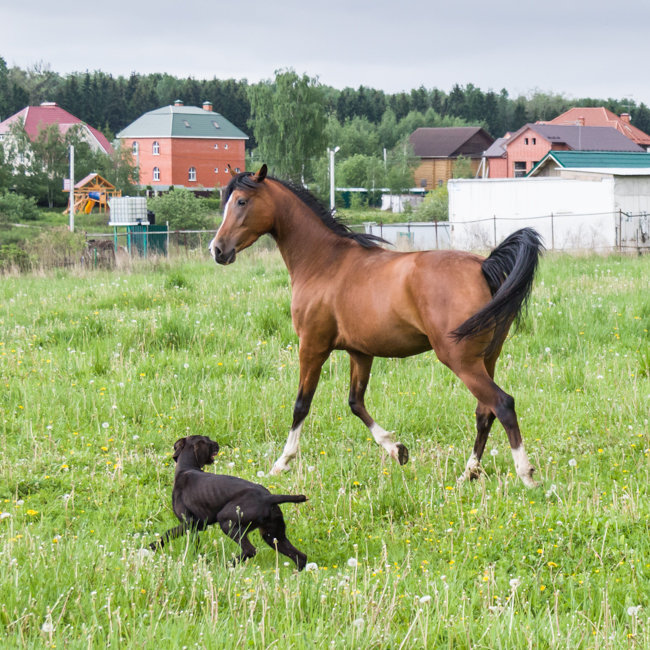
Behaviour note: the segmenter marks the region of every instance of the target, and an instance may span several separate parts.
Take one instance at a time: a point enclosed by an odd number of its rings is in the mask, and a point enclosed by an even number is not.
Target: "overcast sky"
[[[275,69],[291,68],[337,88],[366,86],[392,93],[422,86],[449,91],[454,84],[472,83],[485,91],[507,89],[511,97],[538,91],[564,94],[568,97],[627,98],[650,105],[650,38],[646,30],[650,20],[650,1],[637,0],[621,5],[609,0],[550,0],[534,3],[529,0],[465,0],[429,1],[285,0],[235,2],[159,0],[155,3],[120,0],[104,3],[72,0],[62,3],[34,0],[28,3],[0,0],[0,54],[10,66],[26,68],[43,62],[59,73],[100,70],[115,75],[164,72],[181,77],[260,80],[273,78]]]

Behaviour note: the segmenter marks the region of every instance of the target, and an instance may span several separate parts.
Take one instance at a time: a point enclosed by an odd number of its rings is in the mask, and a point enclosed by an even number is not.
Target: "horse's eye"
[[[247,201],[246,199],[241,198],[237,200],[237,205],[242,206],[246,205]]]

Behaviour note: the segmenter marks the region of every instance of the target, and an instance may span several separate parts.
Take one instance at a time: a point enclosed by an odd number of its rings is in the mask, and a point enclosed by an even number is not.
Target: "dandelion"
[[[185,363],[183,367],[186,369],[190,368],[189,367],[189,364],[187,363]]]
[[[355,628],[360,629],[364,627],[365,622],[363,618],[356,618],[352,623],[352,624]]]
[[[492,448],[490,452],[490,455],[494,457],[494,456],[498,455],[498,450],[496,448]]]
[[[627,615],[633,617],[637,617],[637,616],[642,608],[641,604],[636,606],[631,606],[627,608]]]
[[[520,579],[518,578],[511,578],[509,582],[510,587],[514,590],[518,588],[521,583]]]
[[[358,561],[356,558],[352,557],[347,560],[347,565],[352,568],[354,568],[358,566]]]
[[[51,634],[54,630],[54,626],[50,616],[48,615],[47,619],[46,619],[41,628],[42,632],[43,632],[47,634]]]
[[[265,475],[264,471],[261,470],[257,472],[257,477],[260,478],[264,477]]]
[[[11,514],[7,512],[1,512],[0,515],[0,520],[2,520],[11,516]]]
[[[137,557],[141,560],[143,560],[153,554],[152,551],[146,548],[139,548],[137,552]]]
[[[426,604],[430,602],[431,600],[431,596],[429,595],[425,595],[419,598],[419,603],[422,604]]]
[[[569,466],[572,467],[576,467],[577,465],[577,461],[573,458],[571,458],[568,462]]]
[[[31,516],[34,516],[38,514],[38,511],[32,509],[28,509],[30,510],[27,510],[27,514]]]
[[[318,570],[318,566],[317,563],[313,562],[310,562],[305,565],[305,570],[309,572],[312,571],[316,571]]]
[[[101,426],[105,429],[109,428],[110,424],[107,422],[103,422]]]
[[[236,465],[235,464],[232,460],[231,462],[229,462],[227,466],[230,468],[232,468]]]

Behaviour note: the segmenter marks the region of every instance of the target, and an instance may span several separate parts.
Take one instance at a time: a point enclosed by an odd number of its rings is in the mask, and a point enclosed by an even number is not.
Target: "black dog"
[[[273,495],[264,487],[237,477],[207,473],[200,469],[205,465],[213,463],[220,446],[206,436],[193,435],[178,440],[174,445],[173,459],[176,463],[175,476],[172,495],[173,509],[181,524],[165,533],[159,541],[149,545],[152,550],[162,547],[168,541],[182,535],[188,530],[200,531],[217,522],[225,534],[238,543],[242,550],[238,560],[243,561],[256,555],[256,549],[248,539],[248,533],[258,528],[264,541],[270,546],[293,560],[300,571],[304,568],[307,560],[306,555],[295,548],[286,537],[284,519],[278,504],[288,502],[299,503],[308,500],[304,495]]]

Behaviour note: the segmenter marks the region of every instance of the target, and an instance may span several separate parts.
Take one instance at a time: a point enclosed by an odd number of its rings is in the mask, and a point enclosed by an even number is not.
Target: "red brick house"
[[[79,126],[81,136],[94,152],[98,150],[108,154],[112,153],[113,149],[110,143],[102,133],[93,127],[83,122],[78,118],[62,108],[54,102],[45,102],[37,106],[28,106],[0,123],[0,141],[10,137],[11,126],[19,120],[23,120],[25,131],[33,142],[41,130],[55,123],[61,132],[65,133],[73,126]]]
[[[515,132],[497,140],[484,152],[483,176],[490,178],[503,178],[524,177],[550,150],[563,151],[593,151],[644,152],[643,148],[612,127],[594,127],[574,125],[535,124],[525,125]]]
[[[650,151],[650,136],[641,130],[631,124],[629,113],[623,113],[619,116],[603,107],[574,107],[550,121],[545,123],[549,124],[564,125],[572,125],[610,127],[614,128],[647,151]]]
[[[163,191],[173,186],[197,190],[212,190],[226,185],[230,178],[228,164],[235,171],[245,170],[245,142],[249,137],[221,115],[213,111],[211,102],[204,102],[203,107],[186,106],[178,99],[174,104],[147,112],[117,134],[117,138],[131,149],[136,164],[139,169],[139,184]]]

